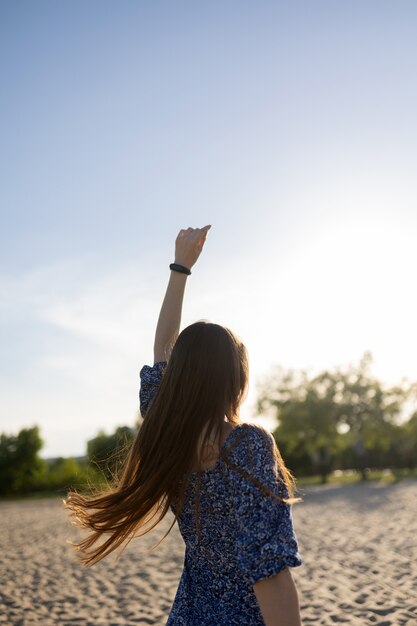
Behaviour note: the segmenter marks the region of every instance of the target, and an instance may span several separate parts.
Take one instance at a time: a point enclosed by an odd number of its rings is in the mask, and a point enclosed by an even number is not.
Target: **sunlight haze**
[[[416,290],[417,246],[417,83],[416,4],[410,1],[352,3],[314,2],[213,3],[51,2],[4,2],[0,9],[1,86],[0,287],[1,356],[0,365],[0,431],[11,433],[38,423],[45,443],[41,456],[85,455],[86,443],[102,428],[110,433],[117,425],[133,424],[138,415],[139,370],[153,361],[153,337],[179,229],[212,224],[204,249],[187,282],[181,328],[201,318],[230,326],[247,344],[250,360],[250,393],[241,414],[246,419],[256,419],[257,384],[277,365],[319,373],[322,369],[357,364],[365,351],[373,353],[373,373],[388,384],[417,379]]]

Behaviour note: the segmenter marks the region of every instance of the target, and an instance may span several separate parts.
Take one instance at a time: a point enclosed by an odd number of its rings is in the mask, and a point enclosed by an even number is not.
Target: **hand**
[[[175,243],[175,263],[181,264],[189,269],[195,264],[202,250],[208,231],[212,225],[208,225],[202,228],[190,228],[180,230]]]

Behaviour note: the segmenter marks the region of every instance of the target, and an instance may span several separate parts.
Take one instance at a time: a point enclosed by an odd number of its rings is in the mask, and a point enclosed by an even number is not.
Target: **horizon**
[[[0,250],[0,308],[2,356],[0,360],[1,432],[13,433],[37,423],[45,442],[42,457],[81,456],[86,443],[101,429],[111,433],[118,425],[134,424],[139,407],[139,371],[144,364],[153,364],[153,336],[173,257],[178,230],[212,224],[205,247],[187,282],[181,328],[203,317],[230,327],[242,338],[249,351],[250,387],[242,418],[255,418],[256,386],[275,365],[314,372],[356,364],[367,350],[373,354],[372,374],[388,385],[417,380],[416,296],[413,289],[417,259],[417,174],[417,83],[416,4],[410,1],[357,4],[264,2],[261,6],[234,2],[205,5],[125,2],[117,6],[107,2],[59,4],[46,0],[42,4],[4,3],[0,6],[2,176]]]

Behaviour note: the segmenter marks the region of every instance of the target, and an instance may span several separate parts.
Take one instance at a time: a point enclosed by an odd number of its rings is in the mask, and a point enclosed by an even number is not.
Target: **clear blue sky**
[[[214,225],[187,287],[183,325],[204,317],[230,326],[246,341],[251,359],[251,390],[243,416],[253,417],[257,382],[275,365],[315,370],[358,361],[366,349],[374,354],[375,372],[382,380],[417,379],[416,294],[417,170],[417,5],[414,1],[196,2],[6,1],[0,4],[0,221],[0,430],[10,432],[38,423],[45,441],[43,456],[84,454],[86,441],[102,427],[109,431],[119,424],[133,423],[138,407],[138,376],[141,365],[152,362],[153,333],[173,258],[173,242],[180,227]]]

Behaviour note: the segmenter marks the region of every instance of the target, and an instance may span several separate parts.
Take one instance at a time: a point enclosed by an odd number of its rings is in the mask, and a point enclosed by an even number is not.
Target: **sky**
[[[174,255],[174,241],[180,229],[212,224],[204,249],[187,282],[181,328],[201,318],[231,327],[247,345],[250,359],[250,388],[242,419],[257,419],[256,402],[259,386],[277,365],[312,372],[357,364],[365,351],[373,353],[372,373],[387,384],[417,380],[416,291],[417,237],[417,4],[412,0],[334,2],[329,0],[188,2],[80,0],[70,2],[3,0],[0,4],[0,429],[9,434],[38,423],[44,443],[42,457],[85,455],[86,443],[102,429],[111,433],[117,425],[134,424],[138,414],[139,371],[144,364],[152,364],[154,332]]]

